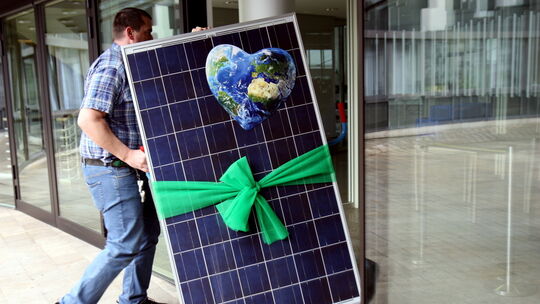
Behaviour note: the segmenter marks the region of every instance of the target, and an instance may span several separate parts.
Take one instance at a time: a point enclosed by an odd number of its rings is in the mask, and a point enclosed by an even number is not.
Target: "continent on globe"
[[[293,89],[296,78],[296,68],[292,57],[284,50],[277,48],[264,48],[253,54],[249,54],[236,46],[225,44],[214,46],[208,55],[205,68],[208,84],[213,94],[221,105],[240,125],[244,129],[249,130],[271,116],[276,110],[280,108]]]

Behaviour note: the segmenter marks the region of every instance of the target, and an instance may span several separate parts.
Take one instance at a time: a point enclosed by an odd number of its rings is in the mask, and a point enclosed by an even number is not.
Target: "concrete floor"
[[[8,208],[0,207],[0,298],[3,303],[24,304],[40,304],[53,303],[60,297],[64,295],[81,276],[86,267],[97,254],[99,249],[57,229],[22,213]],[[153,299],[169,303],[178,303],[176,290],[172,284],[154,276],[152,279],[149,294]],[[117,298],[121,291],[121,274],[109,288],[99,303],[115,304]]]

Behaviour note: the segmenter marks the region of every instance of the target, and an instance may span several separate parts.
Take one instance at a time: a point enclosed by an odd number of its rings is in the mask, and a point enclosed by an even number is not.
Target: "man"
[[[153,260],[160,230],[153,202],[147,189],[145,197],[139,192],[138,183],[147,183],[144,172],[149,172],[145,154],[139,148],[141,144],[132,98],[121,55],[121,46],[152,39],[152,17],[144,11],[136,8],[125,8],[117,13],[113,22],[113,44],[89,68],[85,84],[85,93],[77,122],[83,131],[80,147],[84,175],[95,205],[103,215],[104,222],[107,233],[106,246],[88,267],[80,280],[67,295],[62,298],[59,303],[96,304],[115,277],[124,269],[123,290],[118,302],[122,304],[133,303],[157,303],[147,298],[147,291],[151,277]]]

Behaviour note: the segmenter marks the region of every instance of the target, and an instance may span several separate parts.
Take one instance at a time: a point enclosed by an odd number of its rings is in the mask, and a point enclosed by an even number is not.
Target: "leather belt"
[[[112,161],[113,162],[106,163],[104,162],[100,159],[96,159],[82,158],[82,163],[88,165],[96,166],[113,167],[129,167],[129,165],[122,161],[117,159]]]

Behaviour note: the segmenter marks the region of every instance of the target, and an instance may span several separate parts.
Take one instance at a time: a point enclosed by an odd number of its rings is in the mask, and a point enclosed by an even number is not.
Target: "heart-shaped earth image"
[[[296,76],[296,68],[292,57],[284,50],[277,48],[264,48],[253,54],[249,54],[236,46],[225,44],[214,46],[208,55],[205,68],[208,84],[213,94],[226,111],[238,122],[243,129],[248,131],[266,119],[281,106],[294,87]]]

